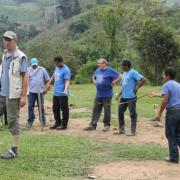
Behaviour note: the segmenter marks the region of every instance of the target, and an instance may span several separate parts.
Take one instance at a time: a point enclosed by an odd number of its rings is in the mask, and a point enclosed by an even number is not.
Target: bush
[[[96,70],[97,66],[97,62],[95,61],[88,61],[86,64],[82,65],[82,66],[79,70],[77,75],[75,77],[75,83],[78,84],[84,84],[91,83],[92,81],[92,76],[94,71]]]
[[[97,62],[95,61],[88,61],[86,64],[82,65],[83,66],[79,69],[78,73],[75,77],[75,84],[87,84],[92,82],[92,76],[94,72],[97,68]],[[118,70],[119,66],[118,68],[118,63],[114,61],[113,61],[109,63],[109,67],[110,66],[114,68],[117,70]]]

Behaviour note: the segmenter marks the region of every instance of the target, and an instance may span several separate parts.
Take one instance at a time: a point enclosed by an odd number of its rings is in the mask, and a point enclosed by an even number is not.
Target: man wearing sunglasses
[[[3,37],[3,41],[5,48],[5,50],[2,57],[2,62],[1,66],[2,66],[0,74],[0,82],[1,86],[0,91],[0,115],[6,108],[7,112],[7,117],[10,133],[11,131],[12,137],[12,145],[11,149],[2,155],[1,156],[2,159],[11,159],[17,157],[17,151],[19,144],[20,135],[19,114],[20,107],[24,107],[26,103],[26,97],[28,86],[28,76],[27,72],[28,68],[28,64],[26,56],[23,52],[18,49],[17,44],[17,36],[14,32],[10,31],[8,31],[4,33]]]

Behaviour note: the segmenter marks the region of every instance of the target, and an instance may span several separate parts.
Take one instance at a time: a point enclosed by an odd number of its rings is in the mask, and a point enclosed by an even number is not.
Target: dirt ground
[[[95,177],[99,180],[179,180],[180,178],[180,165],[173,164],[169,164],[165,162],[153,161],[138,162],[130,161],[122,161],[120,162],[114,162],[109,164],[101,165],[97,166],[94,170]]]
[[[52,112],[50,102],[46,103],[46,110],[48,125],[48,127],[44,128],[44,132],[52,133],[69,135],[74,136],[79,136],[86,137],[86,138],[105,142],[110,143],[118,143],[139,144],[159,144],[163,146],[166,146],[167,142],[164,133],[164,128],[162,127],[153,127],[154,122],[150,121],[146,119],[139,119],[137,130],[137,135],[133,137],[128,137],[125,135],[115,135],[113,134],[117,131],[117,127],[112,126],[111,131],[107,132],[102,132],[103,127],[103,123],[99,123],[96,131],[86,132],[88,131],[82,131],[84,127],[88,126],[90,118],[76,119],[70,119],[69,125],[67,130],[62,132],[58,131],[51,131],[49,130],[49,126],[53,124],[53,114]],[[26,107],[22,109],[20,118],[21,124],[25,127],[26,122],[27,118],[27,107]],[[35,132],[39,132],[41,130],[40,125],[40,123],[38,119],[37,118],[31,131]],[[74,109],[71,109],[70,112],[89,112],[89,110],[85,108],[78,108]],[[129,118],[127,118],[127,126],[128,126],[130,122]],[[36,112],[36,117],[38,117],[38,115]]]
[[[88,132],[82,130],[89,124],[89,118],[77,119],[70,119],[69,125],[67,131],[50,131],[49,126],[53,124],[53,115],[51,109],[51,105],[48,101],[46,104],[46,111],[48,122],[48,126],[42,132],[40,126],[40,121],[36,120],[33,127],[30,131],[34,133],[48,133],[63,135],[78,136],[85,137],[85,138],[99,141],[109,143],[115,143],[138,144],[158,144],[167,147],[167,142],[164,133],[164,127],[154,127],[154,122],[144,119],[140,118],[138,122],[137,133],[136,137],[128,137],[125,135],[114,135],[114,132],[116,132],[117,127],[112,126],[111,131],[107,132],[102,132],[103,124],[99,123],[96,131]],[[164,162],[156,161],[142,161],[138,162],[134,161],[120,161],[118,162],[113,162],[109,164],[103,164],[92,168],[92,171],[98,180],[180,180],[180,166],[178,165],[168,164]],[[25,127],[27,116],[27,107],[22,109],[20,118],[21,124]],[[71,112],[89,112],[89,110],[85,108],[78,108],[74,109],[71,109]],[[129,119],[127,119],[127,124],[129,124]]]

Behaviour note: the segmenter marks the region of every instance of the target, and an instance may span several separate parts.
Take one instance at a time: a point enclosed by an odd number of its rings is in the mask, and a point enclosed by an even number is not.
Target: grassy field
[[[5,180],[17,180],[21,179],[34,180],[47,180],[51,179],[56,180],[56,179],[65,180],[71,179],[72,180],[79,180],[83,177],[86,177],[90,170],[89,168],[100,163],[106,163],[119,160],[132,160],[136,161],[149,160],[162,160],[167,153],[166,149],[161,147],[158,145],[139,145],[117,144],[107,144],[76,137],[41,134],[33,134],[29,132],[24,132],[22,138],[22,142],[19,154],[20,154],[19,158],[12,161],[8,161],[0,160],[0,179]],[[5,130],[0,132],[0,152],[4,152],[9,145],[9,140],[10,136],[7,130]]]
[[[69,99],[70,99],[70,104],[72,104],[76,107],[85,107],[91,110],[92,111],[95,94],[96,90],[93,84],[88,84],[84,85],[71,85],[71,95]],[[154,117],[155,114],[153,109],[153,105],[156,104],[160,104],[161,99],[159,98],[150,98],[146,96],[147,97],[140,98],[137,103],[137,109],[139,117],[151,118]],[[139,92],[138,91],[138,96],[142,96],[150,92],[161,92],[161,87],[158,87],[146,86],[142,88],[141,88]],[[72,113],[71,116],[74,117],[89,117],[89,116],[91,113],[84,112],[86,113]],[[112,113],[116,114],[117,110],[117,102],[113,97],[112,104]],[[47,100],[52,101],[53,92],[51,90],[46,97]],[[115,93],[119,92],[119,86],[116,86],[115,89]]]
[[[41,133],[36,133],[25,131],[22,136],[22,141],[18,159],[10,161],[5,161],[0,159],[0,179],[5,180],[19,180],[23,179],[32,180],[47,180],[51,179],[56,180],[80,180],[87,176],[87,174],[91,172],[91,167],[95,166],[99,164],[122,160],[142,161],[149,160],[161,160],[167,155],[167,149],[159,145],[151,144],[141,144],[137,145],[129,144],[110,144],[97,141],[89,140],[85,138],[61,135],[49,134],[45,132]],[[77,107],[86,107],[92,109],[93,101],[95,94],[95,89],[93,85],[71,85],[71,91],[72,95],[69,101]],[[0,153],[6,151],[8,146],[10,148],[10,135],[7,128],[2,128],[0,132]],[[155,103],[159,103],[158,99],[153,100],[146,97],[146,98],[139,100],[138,105],[143,112],[139,112],[151,116],[151,112],[150,107]],[[159,92],[160,88],[148,87],[143,87],[139,93],[141,95],[153,91]],[[74,117],[85,116],[90,116],[90,113],[78,113],[73,115]],[[46,97],[47,100],[52,101],[52,90]],[[113,112],[115,113],[116,102],[113,99]],[[142,107],[147,108],[146,113]],[[119,87],[117,86],[115,91],[117,92]]]
[[[0,6],[0,14],[2,14],[9,17],[9,20],[13,22],[25,22],[34,21],[38,19],[39,19],[40,15],[38,8],[36,6],[28,5],[24,6],[26,5],[15,6],[11,5],[6,5],[4,6]]]

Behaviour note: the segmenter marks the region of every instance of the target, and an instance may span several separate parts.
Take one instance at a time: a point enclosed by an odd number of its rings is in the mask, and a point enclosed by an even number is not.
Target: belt
[[[180,110],[180,107],[176,107],[172,108],[168,108],[167,111],[173,111]]]

